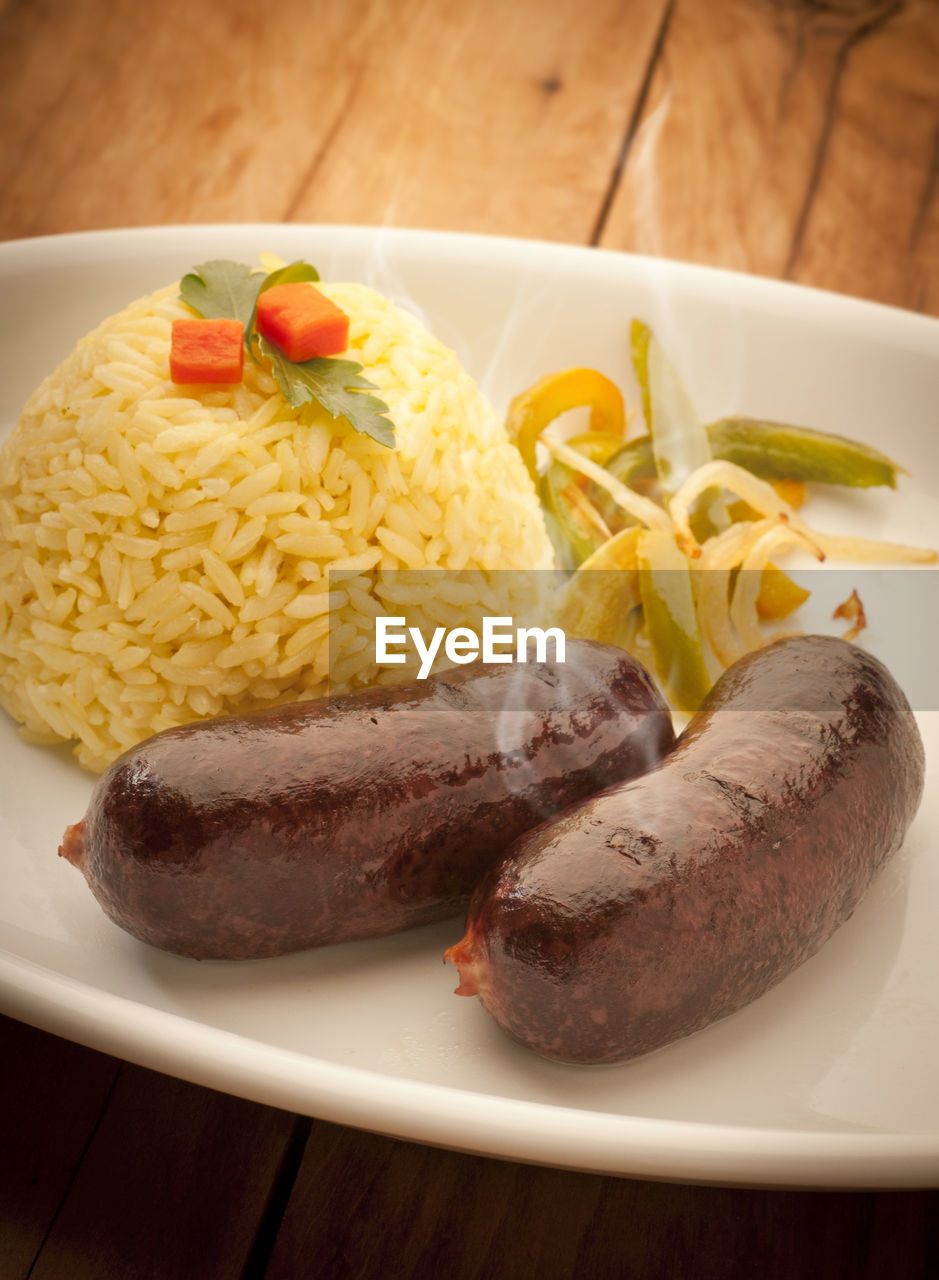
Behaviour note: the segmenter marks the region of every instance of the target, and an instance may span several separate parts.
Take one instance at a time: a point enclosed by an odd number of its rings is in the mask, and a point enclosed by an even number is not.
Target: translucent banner
[[[746,652],[787,634],[812,633],[845,637],[878,657],[889,669],[916,711],[939,710],[939,674],[936,653],[939,630],[939,570],[865,566],[858,568],[808,568],[779,575],[662,570],[653,574],[624,570],[599,570],[572,575],[559,571],[455,571],[436,569],[330,573],[330,689],[333,694],[368,685],[396,685],[474,662],[497,666],[539,661],[564,662],[567,639],[600,640],[631,651],[670,693],[676,664],[694,659],[699,645],[708,683]]]

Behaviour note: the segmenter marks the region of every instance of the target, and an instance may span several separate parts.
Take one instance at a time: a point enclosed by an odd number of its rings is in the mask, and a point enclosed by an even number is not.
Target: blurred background
[[[477,0],[455,5],[438,0],[284,0],[266,4],[181,0],[0,0],[0,83],[4,85],[5,121],[0,163],[0,237],[11,238],[93,228],[177,222],[288,221],[444,228],[594,244],[783,277],[934,314],[939,306],[939,6],[935,0],[590,0]]]

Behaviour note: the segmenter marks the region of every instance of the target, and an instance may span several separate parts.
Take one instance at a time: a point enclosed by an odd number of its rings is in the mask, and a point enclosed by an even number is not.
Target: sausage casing
[[[545,1057],[568,1062],[598,1063],[627,1060],[683,1037],[748,1004],[810,957],[852,913],[881,865],[898,849],[921,801],[925,753],[915,719],[901,690],[881,663],[858,647],[830,636],[787,638],[747,656],[724,673],[663,764],[636,781],[608,788],[523,837],[485,877],[471,901],[465,937],[446,953],[460,970],[459,994],[476,995],[508,1034]]]
[[[197,958],[248,958],[281,954],[328,943],[388,934],[464,911],[471,891],[489,863],[520,833],[587,794],[653,766],[675,741],[670,715],[648,674],[628,654],[611,646],[568,639],[565,662],[485,666],[478,662],[409,685],[198,722],[160,732],[123,755],[98,779],[85,818],[67,830],[59,852],[80,868],[107,915],[131,934],[162,949]]]

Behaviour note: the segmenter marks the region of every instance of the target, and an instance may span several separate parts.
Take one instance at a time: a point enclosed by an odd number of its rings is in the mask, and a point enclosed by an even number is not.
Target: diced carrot
[[[277,346],[291,362],[300,363],[316,357],[335,355],[345,350],[348,344],[349,316],[310,282],[290,282],[274,286],[262,292],[257,299],[256,324],[259,333]]]
[[[224,318],[187,318],[173,321],[170,356],[170,376],[174,384],[215,383],[237,383],[242,381],[244,358],[244,326],[240,320]]]

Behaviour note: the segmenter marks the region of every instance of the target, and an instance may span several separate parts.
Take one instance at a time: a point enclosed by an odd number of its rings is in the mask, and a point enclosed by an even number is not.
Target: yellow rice
[[[466,620],[456,578],[475,580],[482,599],[493,570],[548,568],[553,558],[532,483],[504,428],[457,358],[408,312],[362,284],[321,286],[351,317],[349,357],[360,361],[396,425],[397,447],[391,451],[313,407],[292,411],[269,374],[247,360],[243,384],[235,387],[179,388],[169,381],[170,322],[186,313],[175,285],[139,300],[92,331],[34,393],[0,456],[0,701],[32,742],[72,742],[83,766],[99,772],[119,753],[154,732],[199,717],[347,691],[385,677],[373,663],[374,616],[407,610],[410,625],[457,625]],[[448,569],[452,575],[407,587],[397,570]],[[330,592],[329,570],[343,573]]]

